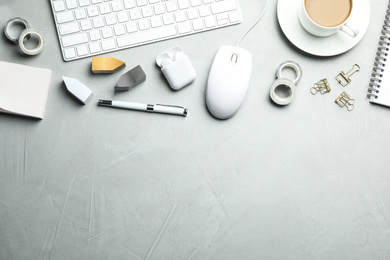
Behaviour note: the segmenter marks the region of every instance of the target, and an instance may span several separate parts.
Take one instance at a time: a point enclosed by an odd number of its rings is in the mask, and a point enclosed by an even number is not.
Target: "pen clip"
[[[163,107],[167,109],[178,109],[181,111],[177,111],[173,114],[184,115],[182,116],[187,116],[188,110],[187,108],[181,106],[173,105],[156,104],[155,106],[158,106]]]
[[[185,109],[184,107],[175,105],[168,105],[160,104],[156,104],[156,106],[170,107],[174,108],[178,108]]]

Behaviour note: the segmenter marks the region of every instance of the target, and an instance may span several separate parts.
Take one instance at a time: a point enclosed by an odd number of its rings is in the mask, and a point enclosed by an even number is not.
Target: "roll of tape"
[[[276,76],[278,79],[283,78],[287,78],[282,76],[282,70],[287,67],[290,68],[291,68],[295,71],[296,77],[292,82],[296,85],[298,84],[302,76],[302,70],[299,64],[293,61],[285,61],[279,66],[276,72]]]
[[[292,80],[284,78],[280,78],[276,80],[271,87],[270,92],[270,96],[273,101],[277,104],[280,105],[287,105],[291,103],[294,99],[296,94],[296,87]],[[291,94],[287,97],[279,97],[276,92],[276,90],[279,86],[283,86],[287,87],[291,90]]]
[[[19,41],[19,46],[22,51],[23,52],[28,55],[36,55],[40,53],[43,49],[44,45],[44,40],[42,36],[39,32],[34,29],[30,28],[23,30],[20,36]],[[36,36],[38,39],[38,44],[36,48],[32,49],[27,49],[24,44],[24,39],[29,37],[31,36]]]
[[[18,43],[20,37],[19,34],[16,38],[12,37],[11,32],[11,27],[16,24],[20,24],[25,27],[23,30],[30,28],[29,24],[28,23],[25,19],[19,17],[15,17],[8,20],[4,29],[4,33],[7,38],[15,44],[19,44]]]

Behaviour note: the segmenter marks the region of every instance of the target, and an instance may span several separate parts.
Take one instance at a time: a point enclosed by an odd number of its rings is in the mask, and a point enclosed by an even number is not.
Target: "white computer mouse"
[[[213,116],[220,119],[226,119],[232,117],[239,109],[245,97],[250,82],[252,69],[252,56],[250,52],[241,48],[233,46],[222,46],[217,53],[212,64],[209,75],[206,92],[206,101],[208,109]]]

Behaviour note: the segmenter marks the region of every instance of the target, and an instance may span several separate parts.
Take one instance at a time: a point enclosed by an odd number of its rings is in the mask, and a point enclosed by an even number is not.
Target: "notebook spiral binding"
[[[369,99],[374,99],[378,98],[378,94],[379,94],[385,65],[389,51],[390,45],[390,4],[389,4],[386,12],[384,24],[382,28],[379,43],[376,54],[373,71],[372,72],[367,95]]]

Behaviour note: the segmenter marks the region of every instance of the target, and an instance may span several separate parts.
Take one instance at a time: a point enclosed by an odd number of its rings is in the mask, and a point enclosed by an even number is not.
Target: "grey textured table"
[[[369,104],[366,93],[387,2],[383,0],[371,0],[371,19],[366,35],[356,47],[342,55],[324,58],[307,55],[290,44],[279,27],[276,11],[277,2],[272,0],[263,19],[241,43],[241,47],[251,51],[254,57],[253,75],[246,99],[238,114],[228,120],[217,120],[208,113],[205,103],[205,92],[208,73],[213,58],[220,46],[235,43],[245,29],[255,20],[263,5],[263,0],[240,0],[244,20],[242,24],[223,29],[116,52],[110,55],[126,62],[126,70],[141,64],[147,76],[147,81],[128,92],[114,94],[113,88],[122,71],[112,75],[94,75],[90,72],[91,58],[66,63],[62,59],[48,1],[0,1],[0,26],[13,16],[23,17],[46,37],[46,47],[39,56],[29,57],[18,54],[16,47],[0,35],[0,60],[53,69],[53,73],[45,116],[42,121],[0,113],[0,259],[390,259],[390,176],[388,151],[390,146],[390,109]],[[193,84],[179,91],[171,91],[154,61],[157,54],[174,45],[180,45],[189,56],[198,74]],[[296,100],[287,107],[276,107],[269,99],[269,89],[274,80],[276,67],[285,60],[296,60],[303,69],[304,76],[298,87]],[[98,98],[150,103],[182,104],[190,110],[187,118],[98,107]],[[336,84],[334,78],[340,71],[350,68],[355,62],[361,66],[361,71],[353,76],[353,83],[345,89],[356,101],[355,108],[351,113],[333,102],[344,89]],[[94,91],[94,98],[85,106],[81,105],[67,93],[62,83],[62,76],[77,78]],[[312,96],[309,91],[314,82],[324,77],[331,79],[335,87],[330,94]]]

